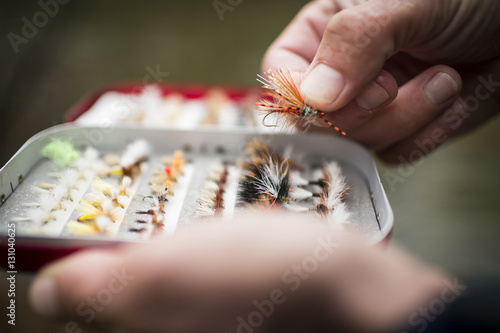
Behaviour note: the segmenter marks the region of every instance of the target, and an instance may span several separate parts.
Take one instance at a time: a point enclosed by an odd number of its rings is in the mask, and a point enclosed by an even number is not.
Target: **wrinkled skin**
[[[500,38],[500,2],[494,0],[484,1],[433,0],[411,1],[399,0],[345,1],[319,0],[306,5],[303,9],[269,48],[262,64],[263,69],[278,67],[290,70],[296,79],[302,78],[301,93],[310,105],[320,105],[319,109],[326,112],[330,120],[347,132],[349,137],[376,151],[383,160],[390,163],[408,163],[410,155],[421,156],[431,152],[449,138],[470,130],[498,113],[500,90]],[[445,80],[430,82],[435,75]],[[426,148],[422,149],[418,142],[427,142]],[[315,68],[322,68],[314,75],[310,75]],[[337,74],[333,74],[324,68],[332,68]],[[441,98],[430,98],[428,93]]]

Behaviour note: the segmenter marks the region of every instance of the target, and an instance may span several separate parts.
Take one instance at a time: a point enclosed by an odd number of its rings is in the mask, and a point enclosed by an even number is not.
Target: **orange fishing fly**
[[[295,83],[290,73],[281,69],[274,70],[270,68],[263,76],[259,75],[257,79],[263,86],[263,88],[268,89],[267,94],[272,100],[264,98],[256,103],[258,109],[265,114],[262,121],[263,125],[269,127],[274,127],[278,124],[270,125],[265,124],[266,118],[273,114],[277,116],[278,122],[282,122],[286,126],[292,127],[300,123],[306,124],[306,129],[312,124],[322,121],[342,135],[347,134],[327,119],[325,118],[325,114],[317,109],[317,107],[312,107],[306,104],[299,91],[297,82]]]

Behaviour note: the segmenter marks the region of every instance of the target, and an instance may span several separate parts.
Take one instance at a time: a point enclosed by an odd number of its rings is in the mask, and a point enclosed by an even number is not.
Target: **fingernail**
[[[307,99],[309,103],[320,104],[329,104],[335,101],[345,85],[345,80],[339,73],[330,67],[324,64],[318,64],[304,79],[300,86],[300,93]]]
[[[54,280],[50,278],[43,278],[36,279],[32,286],[30,290],[29,297],[32,308],[40,315],[48,317],[54,317],[58,316],[59,312],[59,304],[58,299],[57,288],[56,284]]]
[[[366,111],[370,111],[375,109],[379,107],[389,100],[390,96],[385,89],[378,84],[374,82],[370,82],[370,84],[357,96],[356,100],[359,106]]]
[[[436,105],[443,103],[457,94],[458,90],[458,86],[451,76],[442,72],[438,72],[440,73],[435,74],[433,78],[427,83],[426,88],[426,92],[427,96],[432,103]]]

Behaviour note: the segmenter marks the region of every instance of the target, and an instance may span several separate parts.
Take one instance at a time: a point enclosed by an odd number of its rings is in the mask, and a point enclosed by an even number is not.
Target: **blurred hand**
[[[31,306],[40,314],[61,319],[68,319],[101,325],[110,324],[135,332],[228,332],[319,332],[323,331],[360,332],[375,332],[407,322],[409,314],[443,290],[443,276],[397,250],[363,246],[362,241],[351,235],[341,235],[325,225],[310,219],[306,221],[288,217],[286,222],[276,222],[276,218],[267,216],[258,219],[197,225],[172,237],[160,238],[148,244],[132,244],[110,249],[84,251],[70,256],[44,269],[37,277],[30,291]]]
[[[327,112],[327,117],[350,137],[376,151],[383,160],[390,163],[409,163],[431,152],[450,137],[471,129],[498,112],[500,105],[500,2],[495,0],[472,1],[446,0],[441,1],[425,0],[374,0],[366,2],[359,0],[316,0],[305,6],[268,50],[263,62],[263,68],[287,68],[298,81],[302,78],[300,90],[307,103]]]

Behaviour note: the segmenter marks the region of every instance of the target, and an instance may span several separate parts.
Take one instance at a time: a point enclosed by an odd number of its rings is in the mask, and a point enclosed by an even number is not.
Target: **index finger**
[[[264,57],[262,64],[262,70],[264,71],[270,68],[282,68],[288,70],[294,78],[305,72],[314,58],[322,38],[326,26],[332,15],[339,11],[338,5],[331,1],[322,1],[318,0],[310,3],[302,8],[302,9],[269,48]]]

